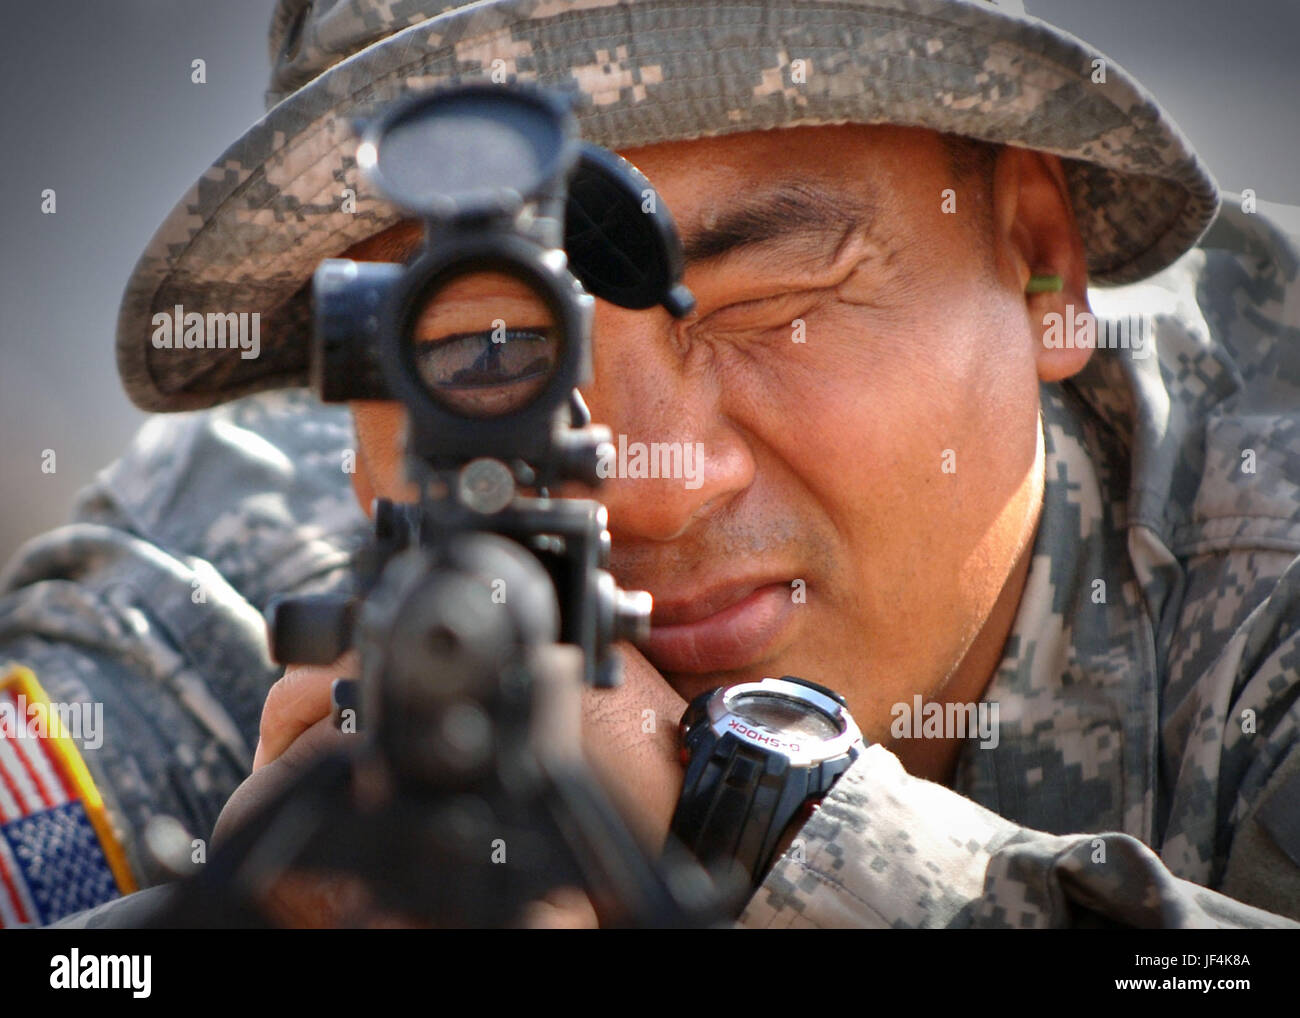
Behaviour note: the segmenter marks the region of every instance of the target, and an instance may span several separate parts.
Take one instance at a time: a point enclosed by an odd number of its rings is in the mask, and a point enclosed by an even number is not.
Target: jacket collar
[[[1126,526],[1127,450],[1112,429],[1102,423],[1073,390],[1059,385],[1041,386],[1045,470],[1044,502],[1024,593],[1000,663],[983,697],[998,708],[997,746],[968,739],[959,755],[953,788],[1010,820],[1049,833],[1119,830],[1150,842],[1153,829],[1158,693],[1155,645],[1138,578],[1130,559]]]

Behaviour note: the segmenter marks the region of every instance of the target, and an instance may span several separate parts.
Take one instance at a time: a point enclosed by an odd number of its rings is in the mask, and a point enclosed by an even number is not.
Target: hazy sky
[[[3,98],[5,223],[0,250],[0,403],[4,440],[0,448],[0,561],[21,541],[64,521],[74,492],[119,452],[143,416],[127,402],[114,372],[113,337],[118,304],[128,273],[152,233],[183,192],[263,110],[271,0],[31,0],[0,36],[0,94]],[[1079,36],[1135,74],[1175,117],[1228,191],[1254,188],[1260,199],[1300,207],[1300,1],[1285,0],[1024,0],[1024,9]],[[45,187],[57,190],[58,214],[41,216],[38,202]],[[207,62],[207,85],[190,84],[190,61],[199,56]],[[57,473],[40,472],[42,450],[56,450]]]

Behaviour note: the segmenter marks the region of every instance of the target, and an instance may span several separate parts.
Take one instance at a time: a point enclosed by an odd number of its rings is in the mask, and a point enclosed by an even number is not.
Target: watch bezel
[[[708,702],[706,716],[716,738],[720,740],[728,734],[743,744],[786,757],[792,766],[814,767],[824,762],[845,756],[854,744],[862,741],[860,730],[843,704],[804,684],[777,678],[765,678],[761,680],[722,687],[713,692]],[[830,717],[839,725],[840,733],[829,739],[810,737],[791,738],[786,733],[749,720],[736,713],[730,705],[736,698],[752,694],[773,695],[794,701],[804,707]]]

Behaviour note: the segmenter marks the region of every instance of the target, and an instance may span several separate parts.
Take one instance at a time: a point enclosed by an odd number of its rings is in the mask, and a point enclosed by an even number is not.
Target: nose
[[[634,312],[597,300],[593,337],[594,381],[582,390],[595,422],[611,428],[617,456],[608,461],[610,475],[596,494],[609,510],[609,528],[614,541],[669,542],[677,539],[724,507],[752,483],[756,464],[746,436],[726,415],[725,395],[708,350],[682,342],[681,326],[660,308]]]

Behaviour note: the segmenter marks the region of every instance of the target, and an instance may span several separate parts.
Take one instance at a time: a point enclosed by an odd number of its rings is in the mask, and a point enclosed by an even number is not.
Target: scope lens
[[[410,341],[415,370],[428,393],[455,413],[470,418],[487,418],[517,412],[529,405],[545,388],[560,364],[560,331],[550,306],[522,280],[504,272],[476,271],[453,277],[427,296],[413,317]]]

